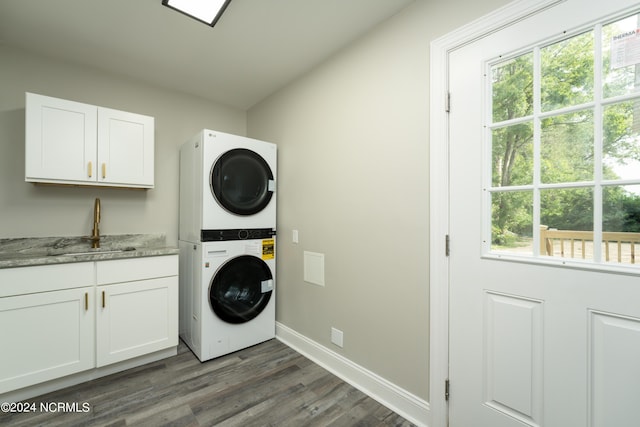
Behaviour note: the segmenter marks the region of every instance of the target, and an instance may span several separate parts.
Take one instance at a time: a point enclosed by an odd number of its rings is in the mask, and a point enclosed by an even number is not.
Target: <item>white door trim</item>
[[[445,250],[445,239],[449,232],[449,149],[448,116],[445,107],[448,103],[448,57],[451,52],[465,45],[541,11],[561,3],[566,0],[516,0],[503,7],[431,42],[430,47],[430,234],[430,392],[429,404],[431,414],[430,427],[446,427],[448,419],[448,408],[444,393],[444,385],[448,375],[449,350],[448,346],[449,332],[449,265]],[[451,250],[455,251],[456,242],[451,242]],[[451,387],[451,393],[455,393],[455,383]]]

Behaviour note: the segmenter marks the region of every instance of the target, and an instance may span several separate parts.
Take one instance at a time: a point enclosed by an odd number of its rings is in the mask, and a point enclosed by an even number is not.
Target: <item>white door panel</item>
[[[450,160],[450,223],[451,251],[449,260],[450,296],[450,425],[454,427],[479,426],[483,427],[540,426],[554,427],[577,426],[603,427],[639,425],[640,415],[640,277],[633,275],[487,258],[482,256],[483,232],[484,189],[483,162],[489,161],[482,142],[485,96],[485,65],[487,61],[552,38],[636,5],[629,0],[614,0],[605,2],[568,0],[556,6],[455,51],[449,54],[449,74],[451,105],[449,136]]]

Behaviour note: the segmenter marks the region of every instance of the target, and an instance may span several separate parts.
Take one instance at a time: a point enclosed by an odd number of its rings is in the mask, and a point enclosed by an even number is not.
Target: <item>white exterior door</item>
[[[451,384],[449,420],[452,427],[566,426],[618,427],[640,425],[640,268],[637,263],[623,266],[605,261],[604,251],[593,246],[596,253],[580,261],[541,254],[538,230],[549,212],[545,197],[555,191],[583,190],[591,194],[594,208],[591,239],[602,240],[605,213],[598,207],[613,186],[600,167],[607,155],[601,141],[607,138],[606,132],[593,131],[593,174],[571,183],[551,182],[545,178],[547,160],[552,164],[563,154],[545,154],[545,121],[557,117],[540,106],[545,100],[535,89],[544,84],[545,72],[532,75],[531,111],[521,114],[528,119],[506,120],[504,127],[526,124],[531,127],[530,175],[508,189],[509,194],[521,193],[530,197],[531,248],[523,248],[524,255],[495,247],[492,214],[498,208],[492,201],[501,191],[493,176],[498,158],[490,148],[499,137],[499,132],[486,131],[497,120],[491,114],[491,62],[499,63],[502,57],[530,52],[533,70],[539,65],[541,49],[566,37],[581,34],[583,28],[595,29],[594,46],[599,49],[602,38],[598,36],[606,24],[638,12],[638,4],[629,0],[589,1],[568,0],[452,52],[449,57],[449,75],[451,103],[449,138],[450,160],[450,212],[449,377]],[[595,84],[591,98],[559,109],[566,116],[586,109],[594,114],[588,126],[596,130],[611,105],[631,99],[631,95],[615,95],[610,102],[600,103],[606,96]],[[624,46],[616,41],[616,46],[632,65],[640,61],[640,43],[633,41]],[[637,168],[635,177],[628,176],[616,186],[639,184],[640,172]],[[597,59],[593,74],[602,81],[601,64]]]

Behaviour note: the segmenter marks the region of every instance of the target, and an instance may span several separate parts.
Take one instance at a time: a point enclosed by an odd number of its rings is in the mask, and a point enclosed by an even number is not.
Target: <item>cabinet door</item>
[[[152,188],[154,184],[154,118],[147,116],[99,107],[98,112],[98,159],[99,169],[98,182],[147,188]]]
[[[102,286],[97,287],[98,304],[96,309],[97,351],[97,367],[103,366],[178,345],[178,276],[152,279]]]
[[[62,182],[69,181],[95,181],[96,177],[97,125],[97,107],[91,105],[34,94],[26,93],[26,150],[25,177],[26,181]]]
[[[47,292],[0,298],[0,341],[2,348],[0,355],[0,394],[45,381],[93,368],[95,357],[94,334],[94,287],[88,287],[51,292]]]

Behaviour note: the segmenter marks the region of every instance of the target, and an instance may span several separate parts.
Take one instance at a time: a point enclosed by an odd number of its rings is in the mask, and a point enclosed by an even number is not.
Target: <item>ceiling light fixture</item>
[[[227,7],[231,0],[162,0],[162,4],[213,27],[220,18]]]

